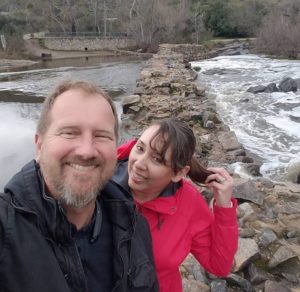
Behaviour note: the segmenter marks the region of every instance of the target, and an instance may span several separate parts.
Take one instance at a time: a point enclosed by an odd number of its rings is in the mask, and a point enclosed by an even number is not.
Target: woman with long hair
[[[146,217],[151,230],[156,269],[161,292],[182,292],[182,286],[179,267],[189,253],[192,253],[202,266],[209,272],[218,276],[224,277],[230,272],[237,247],[238,237],[238,231],[236,211],[237,201],[232,197],[233,179],[224,168],[211,168],[205,169],[197,160],[194,154],[196,145],[196,140],[192,130],[183,122],[177,119],[166,119],[151,125],[145,130],[138,140],[132,140],[118,148],[118,167],[112,179],[130,193],[136,204],[137,210]],[[188,178],[195,182],[205,183],[212,191],[215,198],[211,209],[209,207],[202,195]]]

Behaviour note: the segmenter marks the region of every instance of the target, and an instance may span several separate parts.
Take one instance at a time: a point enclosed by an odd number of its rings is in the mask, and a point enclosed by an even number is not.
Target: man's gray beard
[[[65,206],[69,207],[73,209],[80,209],[85,207],[90,203],[95,200],[102,189],[103,188],[103,184],[98,184],[97,186],[90,190],[84,193],[81,193],[75,192],[68,186],[63,185],[58,188],[59,196],[59,200],[62,205]]]

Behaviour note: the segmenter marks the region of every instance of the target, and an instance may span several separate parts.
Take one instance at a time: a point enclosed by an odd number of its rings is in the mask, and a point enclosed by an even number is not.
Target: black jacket
[[[53,198],[46,196],[38,172],[38,165],[33,161],[23,167],[21,171],[15,175],[5,188],[4,193],[0,195],[0,292],[7,292],[83,292],[87,291],[87,283],[77,248],[71,234],[72,226],[66,219],[58,203]],[[109,182],[101,193],[105,208],[107,208],[113,228],[114,268],[115,283],[112,292],[135,291],[159,291],[155,273],[150,232],[146,220],[135,212],[134,204],[124,196],[124,192],[114,182]]]

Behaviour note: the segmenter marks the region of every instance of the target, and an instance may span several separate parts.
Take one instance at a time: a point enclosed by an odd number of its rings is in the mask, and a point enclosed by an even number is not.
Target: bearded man
[[[38,123],[35,137],[36,151],[36,159],[28,163],[9,181],[0,197],[0,291],[13,292],[49,292],[138,291],[159,291],[153,262],[151,237],[146,220],[135,212],[134,205],[126,191],[109,181],[114,171],[117,159],[118,119],[116,110],[112,100],[103,90],[92,84],[84,81],[66,81],[57,86],[53,93],[45,99]]]

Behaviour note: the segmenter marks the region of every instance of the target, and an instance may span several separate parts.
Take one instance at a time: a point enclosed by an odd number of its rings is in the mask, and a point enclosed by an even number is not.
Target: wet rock
[[[251,292],[255,292],[255,289],[254,289],[249,281],[245,279],[238,275],[231,273],[226,279],[228,283],[229,283],[240,288],[242,290],[240,291]]]
[[[240,99],[240,102],[246,102],[244,103],[249,102],[249,98],[244,98]]]
[[[240,228],[239,231],[239,237],[244,238],[251,238],[255,236],[255,231],[251,228]]]
[[[298,275],[287,273],[281,273],[282,276],[289,282],[293,283],[298,284],[300,283],[299,274]]]
[[[205,124],[204,128],[211,129],[213,129],[215,127],[215,123],[212,121],[207,121]]]
[[[276,234],[274,233],[272,229],[264,229],[260,237],[259,238],[259,242],[262,246],[266,246],[270,244],[276,240],[277,238]]]
[[[240,178],[235,178],[234,181],[233,194],[235,198],[242,199],[244,200],[253,202],[259,205],[262,205],[263,203],[264,198],[264,194],[260,192],[257,191],[256,186],[254,182],[248,179]]]
[[[300,117],[298,116],[289,115],[289,118],[294,122],[300,123]]]
[[[134,91],[135,96],[136,95],[140,95],[145,94],[145,92],[144,87],[136,87]]]
[[[291,214],[299,214],[300,206],[300,202],[284,202],[284,203],[276,206],[276,209],[278,213]]]
[[[217,279],[213,280],[210,284],[210,292],[227,292],[227,285],[225,280],[220,279]]]
[[[246,156],[246,153],[244,149],[237,149],[235,150],[229,151],[227,152],[229,155],[237,157],[238,156]]]
[[[260,85],[256,86],[254,86],[247,89],[247,92],[250,92],[255,94],[265,92],[266,88],[266,86]]]
[[[125,112],[126,114],[129,108],[130,107],[134,105],[137,105],[140,101],[141,100],[139,95],[129,95],[131,96],[127,96],[122,99],[122,104],[124,114]]]
[[[270,93],[274,92],[278,92],[279,90],[276,85],[275,83],[271,83],[267,85],[264,92]]]
[[[210,121],[214,123],[219,123],[220,121],[217,116],[216,113],[209,111],[205,111],[202,113],[202,117],[203,125],[208,125],[206,124]]]
[[[197,121],[198,122],[202,120],[202,114],[198,112],[194,111],[190,112],[190,117],[193,121]]]
[[[289,238],[295,238],[297,235],[297,231],[295,230],[291,230],[293,231],[289,231],[286,233],[286,237]]]
[[[135,112],[136,113],[140,111],[140,107],[138,106],[130,106],[127,111],[127,113],[134,113]]]
[[[291,182],[281,182],[281,183],[274,186],[274,191],[278,194],[283,194],[283,195],[287,193],[295,193],[300,194],[300,186]]]
[[[197,72],[193,71],[195,70],[190,70],[191,78],[192,81],[196,80],[198,76]]]
[[[210,134],[205,134],[207,135],[202,135],[198,138],[200,138],[200,143],[202,144],[206,144],[211,142],[212,140],[212,135]]]
[[[255,177],[256,176],[261,176],[260,169],[261,165],[256,163],[248,163],[243,166],[246,171],[251,175]]]
[[[192,254],[189,254],[187,258],[185,260],[183,264],[186,270],[190,276],[193,276],[193,280],[194,279],[200,282],[206,283],[208,282],[207,279],[204,268],[202,267],[194,257]]]
[[[268,264],[269,268],[273,268],[286,261],[289,259],[290,259],[297,256],[292,250],[285,246],[280,246],[274,254]]]
[[[234,132],[230,131],[231,132],[223,132],[218,135],[218,139],[225,151],[230,151],[242,148],[242,146],[238,141],[236,136]]]
[[[247,203],[240,204],[238,207],[238,212],[243,212],[243,217],[242,215],[241,220],[244,224],[245,221],[252,221],[256,219],[257,217],[255,212],[250,204],[246,202]]]
[[[250,262],[258,258],[259,256],[259,248],[254,239],[244,238],[239,238],[238,245],[238,250],[235,256],[235,261],[234,266],[232,270],[233,272],[237,272],[241,270]]]
[[[206,91],[205,87],[202,87],[198,85],[199,86],[195,86],[194,91],[197,96],[203,96],[201,97],[205,96],[205,91]]]
[[[257,267],[252,263],[250,263],[247,267],[245,272],[246,274],[246,279],[250,281],[252,285],[257,285],[267,280],[272,280],[275,278],[269,273],[268,273],[262,269]]]
[[[266,189],[266,188],[269,189],[273,189],[275,185],[276,184],[272,181],[268,179],[264,178],[258,178],[257,181],[259,183],[262,190],[262,191]]]
[[[216,75],[214,74],[222,75],[226,73],[223,73],[227,70],[226,69],[218,68],[212,68],[214,69],[209,69],[202,72],[203,74],[208,75]]]
[[[291,91],[296,92],[297,90],[297,82],[293,79],[289,77],[285,78],[279,83],[279,89],[284,92],[289,92]]]
[[[300,78],[295,78],[297,79],[294,79],[297,85],[298,90],[300,90]]]
[[[193,279],[186,279],[184,278],[182,282],[183,282],[183,291],[186,292],[197,292],[201,291],[205,292],[209,292],[210,290],[209,286],[203,283],[197,281]]]
[[[292,292],[292,290],[279,284],[278,282],[267,280],[265,283],[264,292]]]
[[[246,156],[237,156],[236,159],[237,157],[237,161],[239,161],[243,163],[252,163],[254,162],[253,158]]]

